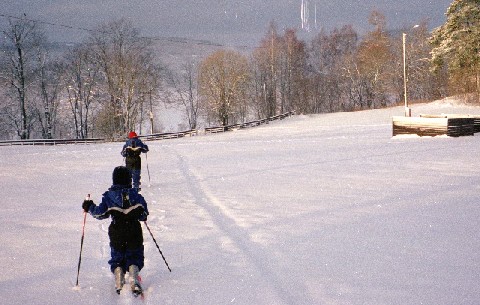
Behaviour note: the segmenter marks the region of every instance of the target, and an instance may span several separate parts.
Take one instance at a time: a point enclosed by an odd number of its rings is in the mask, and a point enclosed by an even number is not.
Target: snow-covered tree
[[[435,29],[432,35],[431,41],[434,47],[432,51],[432,61],[436,69],[439,69],[447,64],[448,70],[452,78],[456,75],[462,75],[462,81],[467,88],[469,82],[475,83],[475,91],[480,95],[480,0],[454,0],[446,12],[447,20],[445,24]]]

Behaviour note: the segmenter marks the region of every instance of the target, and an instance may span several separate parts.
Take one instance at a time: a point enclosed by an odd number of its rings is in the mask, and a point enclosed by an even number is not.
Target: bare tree
[[[369,108],[373,108],[385,105],[388,99],[387,94],[391,89],[391,81],[395,72],[394,68],[391,64],[394,58],[391,49],[390,39],[386,31],[386,24],[385,17],[377,11],[373,11],[370,16],[369,21],[374,27],[374,30],[368,33],[359,46],[356,58],[358,76],[360,77],[360,81],[363,85],[362,95],[356,107],[362,109]]]
[[[278,85],[280,61],[280,38],[277,33],[276,25],[272,22],[269,27],[267,34],[262,40],[259,47],[254,50],[253,57],[253,61],[256,73],[255,74],[256,78],[254,81],[260,85],[258,86],[259,91],[257,95],[260,95],[257,100],[261,105],[261,116],[266,117],[274,116],[276,114],[278,105],[277,106]]]
[[[442,95],[440,88],[447,86],[439,84],[439,80],[430,69],[430,54],[433,48],[429,43],[430,34],[427,22],[425,21],[413,26],[405,27],[402,32],[406,34],[405,45],[405,54],[408,94],[408,99],[413,102],[416,101],[423,101],[438,97]],[[396,59],[397,72],[394,81],[395,93],[398,97],[397,100],[403,100],[404,89],[403,78],[403,39],[399,36],[394,36],[392,46],[393,52]]]
[[[29,139],[35,120],[35,107],[32,100],[34,98],[29,94],[29,90],[35,80],[35,61],[37,60],[38,48],[40,48],[44,39],[44,35],[40,28],[34,22],[23,17],[21,18],[10,18],[8,28],[2,31],[6,38],[5,43],[2,62],[3,64],[2,78],[8,86],[8,97],[12,98],[17,103],[4,106],[4,112],[8,117],[15,129],[18,136],[22,139]]]
[[[335,28],[329,34],[322,30],[312,41],[312,45],[310,53],[310,74],[311,84],[310,88],[311,100],[309,111],[314,113],[325,112],[332,112],[341,110],[345,111],[350,109],[349,102],[352,91],[352,62],[353,57],[356,52],[358,43],[358,35],[350,24],[339,29]]]
[[[101,67],[94,62],[93,54],[87,45],[79,45],[67,53],[65,57],[65,70],[64,85],[67,99],[72,116],[75,137],[83,139],[89,137],[91,128],[89,123],[93,113],[91,113],[92,107],[99,95],[101,82],[99,70]]]
[[[280,106],[280,112],[283,113],[296,109],[297,109],[304,113],[307,109],[306,80],[307,56],[305,43],[298,39],[294,30],[292,29],[287,29],[282,37],[280,37],[280,60],[279,75],[280,95],[281,99]]]
[[[158,105],[161,87],[161,78],[165,77],[165,69],[162,65],[153,63],[154,58],[152,56],[152,61],[146,62],[138,82],[138,91],[139,95],[137,103],[139,104],[138,119],[139,131],[142,132],[142,126],[147,116],[150,118],[150,132],[155,133],[154,119],[153,114]]]
[[[121,19],[100,26],[90,37],[90,45],[95,54],[96,62],[100,65],[105,84],[105,91],[108,95],[108,100],[104,103],[98,118],[99,126],[105,135],[113,137],[121,137],[128,130],[133,130],[140,123],[141,111],[145,109],[143,105],[146,88],[151,87],[146,84],[156,77],[158,70],[152,67],[156,66],[151,45],[151,40],[142,37],[127,19]],[[147,90],[154,90],[157,88],[150,88]]]
[[[64,69],[63,65],[59,60],[55,61],[51,59],[49,53],[45,50],[40,50],[37,55],[38,56],[37,79],[37,89],[40,93],[40,104],[36,107],[36,112],[42,133],[42,138],[51,139],[54,134],[57,121],[57,112],[59,104],[59,95],[62,89],[62,80]]]
[[[210,55],[201,63],[199,73],[199,89],[201,97],[204,99],[206,110],[214,115],[223,126],[229,125],[229,119],[233,118],[240,113],[239,109],[246,100],[248,84],[250,76],[248,61],[246,57],[237,52],[228,50],[220,50]]]
[[[190,129],[195,129],[197,128],[200,105],[198,93],[197,70],[197,66],[194,62],[189,62],[184,64],[181,71],[177,74],[171,71],[168,75],[167,81],[174,92],[174,100],[180,103],[185,111],[189,126]]]

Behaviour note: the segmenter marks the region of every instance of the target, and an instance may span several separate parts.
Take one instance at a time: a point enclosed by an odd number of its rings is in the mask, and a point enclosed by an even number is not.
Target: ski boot
[[[129,266],[129,273],[131,289],[134,296],[136,297],[142,294],[143,292],[142,288],[140,284],[139,277],[138,272],[139,274],[139,270],[138,266],[134,265],[130,265],[132,266]]]
[[[114,271],[115,279],[115,287],[117,294],[120,294],[120,292],[122,289],[125,282],[125,275],[123,270],[121,267],[117,267]]]

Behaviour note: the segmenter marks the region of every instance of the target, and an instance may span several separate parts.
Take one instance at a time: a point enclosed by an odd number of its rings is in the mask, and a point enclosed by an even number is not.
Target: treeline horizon
[[[154,121],[160,103],[165,102],[181,108],[185,116],[185,125],[194,130],[202,123],[215,126],[234,124],[273,116],[291,111],[298,113],[310,114],[371,109],[403,104],[406,92],[409,103],[429,101],[455,94],[479,93],[479,56],[472,47],[468,56],[452,51],[449,17],[445,25],[429,33],[427,21],[423,21],[396,32],[388,32],[385,17],[379,11],[373,11],[368,19],[372,29],[361,37],[350,24],[330,31],[320,30],[309,42],[299,39],[294,29],[287,29],[280,33],[274,22],[270,24],[263,38],[250,54],[230,48],[220,48],[202,58],[191,58],[174,70],[162,63],[152,40],[141,36],[130,20],[118,19],[98,26],[84,41],[59,52],[48,47],[48,38],[39,24],[21,17],[9,19],[9,25],[2,31],[5,37],[0,56],[1,69],[0,88],[0,138],[7,139],[100,137],[110,139],[124,138],[128,131],[134,130],[140,133],[159,133],[159,122]],[[455,0],[446,14],[459,12],[451,9],[456,5],[477,8],[475,2]],[[473,28],[478,32],[478,20]]]

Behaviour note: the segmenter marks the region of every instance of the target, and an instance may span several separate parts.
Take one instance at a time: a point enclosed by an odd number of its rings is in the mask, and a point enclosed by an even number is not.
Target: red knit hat
[[[128,135],[128,137],[129,139],[136,138],[138,137],[136,133],[133,131],[131,131]]]

